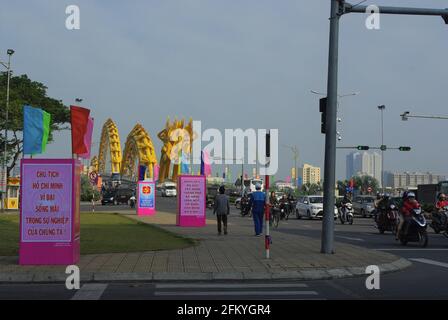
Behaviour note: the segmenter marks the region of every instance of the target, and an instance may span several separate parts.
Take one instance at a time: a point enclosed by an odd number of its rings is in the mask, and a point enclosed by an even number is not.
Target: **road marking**
[[[409,260],[418,262],[422,263],[427,264],[438,266],[446,268],[448,268],[448,263],[445,263],[433,260],[422,258],[410,258]]]
[[[406,248],[401,249],[397,248],[389,248],[391,249],[386,248],[383,248],[379,249],[374,249],[372,250],[381,251],[448,251],[448,247],[447,249],[441,248]]]
[[[80,288],[82,289],[78,290],[71,300],[99,300],[106,288],[107,288],[108,284],[85,284]]]
[[[203,291],[192,291],[186,292],[183,291],[179,292],[155,292],[154,294],[157,296],[244,296],[280,296],[301,295],[318,295],[317,291],[223,291],[219,292]]]
[[[299,288],[308,287],[308,285],[300,283],[296,284],[289,283],[291,284],[156,284],[156,288],[160,289],[179,288],[196,288],[219,289],[223,289],[230,288],[228,289],[241,288]]]
[[[341,236],[336,236],[337,238],[341,238],[349,240],[358,241],[364,242],[365,241],[364,239],[356,238]]]

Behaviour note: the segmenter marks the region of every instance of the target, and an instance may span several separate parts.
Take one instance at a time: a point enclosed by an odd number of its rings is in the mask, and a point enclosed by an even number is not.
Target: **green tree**
[[[93,196],[95,201],[100,199],[100,194],[97,188],[93,186],[92,185],[87,175],[81,175],[81,201],[91,201]]]
[[[68,108],[59,100],[52,98],[47,95],[47,87],[42,83],[29,79],[27,75],[21,75],[19,76],[12,76],[10,80],[10,102],[8,112],[8,121],[7,125],[8,133],[8,140],[6,141],[7,155],[7,171],[8,177],[23,150],[23,106],[28,105],[41,108],[51,114],[51,118],[49,142],[53,141],[53,132],[64,129],[62,126],[70,120],[70,113]],[[3,71],[0,75],[0,105],[2,106],[0,114],[0,153],[3,153],[5,146],[5,138],[4,134],[5,124],[5,113],[7,82],[7,73]]]
[[[368,188],[370,187],[372,188],[372,192],[375,192],[379,190],[379,183],[377,179],[371,176],[365,175],[361,176],[356,176],[352,178],[354,181],[355,189],[356,189],[360,190],[361,194],[367,194],[368,192]]]
[[[322,186],[319,184],[312,184],[309,183],[302,185],[301,192],[304,195],[314,195],[321,191],[322,191]]]

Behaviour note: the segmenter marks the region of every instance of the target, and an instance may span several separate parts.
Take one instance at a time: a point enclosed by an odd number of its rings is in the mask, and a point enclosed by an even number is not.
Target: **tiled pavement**
[[[202,280],[213,279],[263,279],[284,278],[307,279],[327,278],[359,275],[364,274],[365,267],[369,265],[378,265],[385,271],[393,271],[408,267],[410,263],[391,254],[339,243],[335,245],[336,254],[330,255],[320,254],[320,241],[298,235],[287,234],[272,230],[271,260],[265,259],[264,237],[253,237],[252,219],[233,215],[229,219],[229,234],[218,236],[213,215],[207,219],[207,226],[203,228],[181,228],[176,226],[176,217],[174,213],[159,212],[154,217],[138,217],[131,212],[123,212],[128,217],[142,222],[154,224],[169,231],[198,240],[198,245],[191,247],[177,250],[131,253],[82,255],[78,264],[83,280],[187,280],[198,279]],[[53,281],[65,279],[65,267],[57,266],[17,266],[17,257],[0,257],[0,281]]]

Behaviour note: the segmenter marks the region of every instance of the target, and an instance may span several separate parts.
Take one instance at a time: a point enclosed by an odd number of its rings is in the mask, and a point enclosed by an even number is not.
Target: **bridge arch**
[[[137,124],[128,135],[125,145],[121,167],[121,176],[129,177],[133,180],[137,180],[136,174],[138,176],[137,164],[145,165],[148,169],[146,174],[146,178],[154,178],[154,167],[157,163],[157,158],[155,149],[151,137],[141,124]]]
[[[106,163],[108,156],[110,157],[111,167],[112,174],[119,174],[121,171],[122,156],[121,149],[120,139],[117,127],[113,120],[109,118],[104,124],[102,129],[101,136],[98,158],[98,170],[100,174],[106,173]]]

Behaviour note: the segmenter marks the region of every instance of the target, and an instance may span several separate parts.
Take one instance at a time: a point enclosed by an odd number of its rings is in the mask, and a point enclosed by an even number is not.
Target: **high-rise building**
[[[348,154],[346,158],[346,175],[347,181],[354,176],[358,176],[365,175],[371,176],[378,180],[379,183],[381,183],[381,172],[382,168],[381,161],[381,155],[376,152],[371,153],[367,152],[353,152]]]
[[[317,184],[321,182],[321,170],[319,167],[315,167],[308,164],[304,164],[302,168],[299,168],[298,175],[299,173],[299,181],[301,181],[303,185],[304,184]]]
[[[389,187],[396,189],[403,189],[414,188],[421,184],[436,184],[441,181],[445,180],[445,177],[441,175],[437,175],[429,172],[425,173],[414,172],[412,173],[408,172],[404,172],[400,173],[394,172],[396,173],[387,173],[387,180],[390,183]]]

